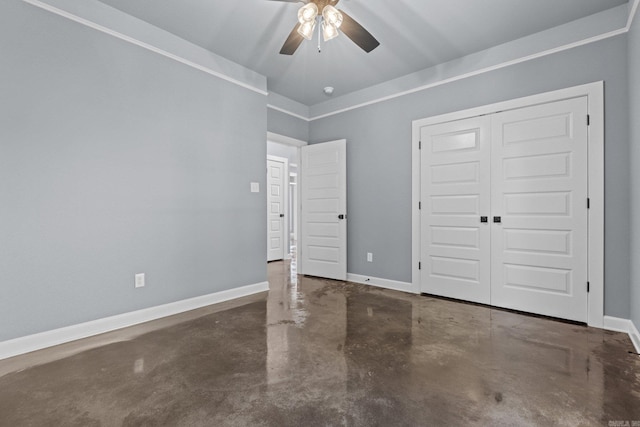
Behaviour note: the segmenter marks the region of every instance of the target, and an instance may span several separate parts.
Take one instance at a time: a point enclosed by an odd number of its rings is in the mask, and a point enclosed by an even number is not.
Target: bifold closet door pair
[[[578,321],[587,321],[588,153],[587,97],[581,97],[423,127],[421,131],[421,291],[426,293]]]

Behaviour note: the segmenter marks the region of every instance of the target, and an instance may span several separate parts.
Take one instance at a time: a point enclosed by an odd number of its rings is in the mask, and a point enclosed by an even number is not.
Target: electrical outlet
[[[140,274],[135,274],[135,288],[140,288],[145,286],[145,274],[143,273],[138,273]]]
[[[373,254],[369,252],[368,254],[367,252],[367,261],[369,262],[373,262]]]

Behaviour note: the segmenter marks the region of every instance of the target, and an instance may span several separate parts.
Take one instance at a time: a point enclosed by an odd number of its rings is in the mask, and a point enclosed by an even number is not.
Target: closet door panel
[[[495,114],[491,117],[492,141],[491,159],[492,215],[500,222],[492,222],[491,253],[491,305],[578,321],[587,321],[587,98],[577,98]]]
[[[424,127],[421,131],[421,247],[422,259],[421,292],[481,303],[490,303],[490,226],[488,222],[481,222],[482,215],[488,218],[490,210],[490,170],[489,123],[486,118],[481,117]]]

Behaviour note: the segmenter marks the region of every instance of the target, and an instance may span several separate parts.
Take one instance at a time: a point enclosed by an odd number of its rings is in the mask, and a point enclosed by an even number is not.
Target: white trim
[[[270,132],[267,132],[267,140],[273,142],[284,144],[296,147],[301,147],[309,144],[305,141],[304,141],[283,135]]]
[[[39,333],[6,341],[0,343],[0,360],[57,345],[150,321],[196,309],[210,305],[243,297],[270,290],[268,281],[236,288],[174,302],[166,304],[117,315]]]
[[[591,124],[589,128],[589,136],[588,195],[591,200],[591,207],[589,211],[589,234],[588,275],[591,286],[588,298],[588,325],[601,328],[603,324],[604,308],[604,110],[603,99],[604,83],[602,81],[497,103],[413,121],[412,126],[412,282],[415,289],[420,289],[420,271],[417,266],[420,261],[420,212],[418,208],[420,197],[420,152],[418,148],[420,137],[420,128],[429,125],[479,116],[492,113],[582,96],[588,96],[588,110],[591,117]]]
[[[22,0],[25,2],[45,10],[81,24],[93,29],[99,31],[148,50],[174,60],[183,64],[242,87],[263,95],[267,96],[268,92],[231,77],[225,74],[199,64],[134,38],[86,19],[74,14],[51,5],[39,0]]]
[[[625,319],[608,316],[604,316],[603,329],[618,332],[627,333],[636,351],[636,353],[640,353],[640,333],[632,321],[628,319]]]
[[[420,257],[421,247],[421,214],[420,210],[421,188],[421,177],[420,126],[417,121],[412,121],[412,142],[411,149],[412,153],[411,158],[412,182],[411,188],[412,200],[411,204],[412,226],[412,262],[411,260],[412,282],[413,288],[420,292],[421,272],[419,267],[421,261]]]
[[[618,332],[628,333],[630,330],[631,320],[625,319],[609,316],[604,316],[603,321],[603,325],[602,329]]]
[[[632,321],[628,321],[630,322],[629,329],[629,335],[632,342],[633,343],[636,350],[636,353],[640,353],[640,332]]]
[[[414,287],[412,283],[391,280],[372,277],[349,273],[347,273],[347,281],[352,282],[369,285],[382,288],[400,291],[414,294],[419,293],[419,290]]]
[[[625,28],[613,31],[547,50],[477,70],[455,76],[442,80],[424,85],[411,89],[365,102],[324,114],[310,118],[309,121],[313,121],[349,111],[418,92],[457,81],[522,63],[585,45],[623,34],[629,31]]]
[[[283,113],[302,120],[309,122],[312,120],[309,118],[290,111],[283,108],[278,107],[272,104],[267,104],[267,107],[272,109]]]
[[[600,81],[591,85],[586,85],[574,89],[583,90],[588,98],[588,110],[591,120],[588,129],[588,196],[590,200],[590,208],[588,212],[588,280],[590,284],[590,291],[588,295],[588,325],[601,328],[603,324],[604,312],[604,252],[605,244],[604,235],[605,215],[604,211],[605,203],[604,138],[604,83]]]
[[[630,30],[632,25],[640,3],[640,0],[634,0],[633,5],[630,7],[630,11],[626,27],[627,32],[628,31]]]

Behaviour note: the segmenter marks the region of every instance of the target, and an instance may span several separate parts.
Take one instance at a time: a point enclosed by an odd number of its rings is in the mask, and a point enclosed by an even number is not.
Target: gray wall
[[[267,109],[268,124],[268,131],[281,135],[297,139],[303,141],[308,141],[309,135],[309,126],[307,121],[303,120],[270,108]]]
[[[629,67],[629,87],[630,107],[629,111],[630,121],[630,145],[631,153],[630,157],[631,167],[631,250],[631,296],[630,300],[631,308],[631,319],[640,331],[640,171],[638,167],[640,163],[640,15],[637,15],[628,37]]]
[[[0,243],[0,341],[12,338],[266,280],[266,201],[263,193],[250,193],[250,181],[258,181],[264,189],[267,121],[266,97],[16,0],[0,1]],[[146,272],[147,287],[134,290],[134,273]]]
[[[630,314],[629,300],[629,161],[627,74],[627,47],[625,35],[599,42],[398,98],[311,122],[310,129],[310,143],[347,138],[348,196],[348,271],[357,274],[407,282],[411,281],[411,125],[413,120],[534,94],[601,80],[605,80],[606,136],[605,183],[606,187],[605,286],[605,311],[607,315],[628,318]],[[366,263],[366,252],[374,252],[374,263]]]

